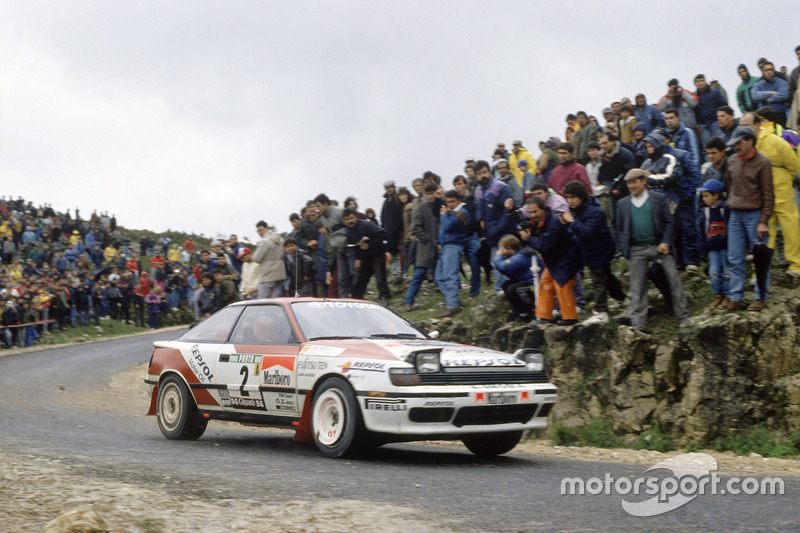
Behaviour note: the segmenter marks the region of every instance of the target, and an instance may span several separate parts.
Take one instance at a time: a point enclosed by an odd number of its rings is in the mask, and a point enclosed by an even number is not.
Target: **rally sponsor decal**
[[[312,344],[305,344],[299,353],[300,355],[319,356],[338,356],[346,350],[340,347]]]
[[[269,387],[288,388],[295,388],[294,371],[295,356],[264,355],[261,364],[261,385]]]
[[[261,354],[231,354],[229,361],[230,363],[239,364],[249,364],[253,365],[253,370],[252,374],[257,376],[260,372],[263,355]]]
[[[229,400],[230,406],[236,409],[247,409],[266,410],[263,400],[259,398],[249,397],[245,397],[231,396]]]
[[[455,400],[427,400],[423,402],[423,407],[455,407]]]
[[[280,392],[273,398],[273,406],[275,410],[280,411],[290,411],[294,412],[297,411],[297,407],[295,399],[295,395],[292,393],[286,393]]]
[[[405,399],[391,398],[367,398],[365,401],[366,410],[395,411],[404,411],[409,410]]]
[[[345,374],[352,371],[369,372],[385,372],[386,364],[383,363],[359,361],[352,363],[349,361],[336,367],[340,368],[342,373]]]
[[[197,344],[190,347],[191,356],[187,358],[185,357],[189,366],[201,384],[202,383],[212,383],[214,376],[210,368],[204,360],[203,356]]]
[[[525,362],[519,359],[511,357],[488,357],[484,358],[444,358],[441,364],[445,367],[482,367],[501,366],[505,367],[516,366],[525,366]]]
[[[517,393],[513,392],[486,392],[484,393],[475,393],[475,403],[482,403],[488,405],[506,405],[518,403]]]

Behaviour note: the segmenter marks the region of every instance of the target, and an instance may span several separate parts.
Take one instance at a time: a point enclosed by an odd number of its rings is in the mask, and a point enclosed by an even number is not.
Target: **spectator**
[[[319,213],[327,233],[327,238],[331,248],[329,259],[333,268],[335,264],[337,279],[338,296],[344,298],[349,297],[352,289],[353,275],[353,264],[355,260],[354,249],[346,247],[346,228],[342,219],[343,208],[332,205],[330,199],[324,194],[320,194],[315,199],[315,206]]]
[[[528,191],[536,178],[535,174],[530,171],[528,166],[528,162],[523,159],[518,162],[518,167],[522,175],[522,188],[523,192]]]
[[[436,253],[438,237],[438,216],[434,211],[438,205],[435,195],[438,185],[429,182],[424,189],[425,199],[414,208],[413,215],[412,233],[418,242],[414,267],[414,273],[409,285],[403,304],[403,309],[409,311],[413,309],[414,301],[428,272],[436,266]],[[488,165],[485,161],[479,161],[481,173],[479,175],[479,179],[485,174],[487,182],[490,176]]]
[[[728,312],[734,312],[748,308],[744,298],[744,291],[746,279],[746,255],[751,252],[754,244],[759,243],[766,244],[765,239],[769,231],[767,225],[773,213],[774,205],[774,190],[770,160],[755,149],[756,135],[752,128],[745,126],[738,126],[728,144],[735,148],[736,154],[728,159],[727,182],[727,206],[730,210],[728,226],[728,258],[730,278]],[[762,294],[756,284],[756,296],[748,309],[758,311],[765,307],[768,294]],[[765,288],[768,293],[769,279],[768,274]]]
[[[694,165],[699,168],[702,163],[703,159],[700,153],[696,135],[687,125],[682,124],[682,120],[677,110],[671,108],[664,112],[667,125],[667,130],[674,143],[675,148],[689,152],[693,158]]]
[[[727,232],[727,224],[729,213],[724,201],[721,197],[724,187],[722,182],[714,179],[706,181],[699,190],[704,205],[701,209],[700,227],[697,229],[702,236],[702,255],[708,254],[709,278],[714,299],[709,306],[710,309],[726,309],[729,301],[728,292]]]
[[[375,224],[358,219],[354,210],[346,208],[343,213],[343,220],[347,229],[346,234],[347,246],[355,249],[355,264],[356,276],[352,291],[353,298],[362,299],[370,279],[374,275],[379,293],[380,300],[383,305],[388,305],[391,296],[386,277],[386,245],[387,233],[385,229]]]
[[[724,200],[727,178],[727,168],[726,145],[724,141],[719,137],[712,137],[706,144],[706,155],[710,163],[703,174],[704,181],[715,180],[723,183],[723,188],[719,193]]]
[[[727,92],[721,85],[716,78],[712,78],[709,83],[711,87],[719,92],[724,102],[724,105],[729,105],[729,102]]]
[[[668,83],[668,93],[662,97],[657,108],[665,114],[669,110],[675,110],[679,118],[679,122],[682,122],[685,127],[693,129],[696,125],[696,118],[694,113],[694,109],[698,104],[698,97],[691,92],[681,87],[677,79],[673,78]],[[666,126],[671,127],[668,120]]]
[[[480,234],[480,227],[477,217],[477,212],[474,195],[470,192],[467,180],[464,176],[456,176],[453,181],[454,189],[458,192],[466,210],[469,216],[469,222],[464,247],[464,252],[467,261],[470,267],[470,297],[474,298],[480,295],[480,272],[481,268],[480,264],[479,255],[481,247]]]
[[[284,242],[286,272],[289,282],[287,296],[292,297],[310,297],[314,296],[314,276],[315,274],[313,260],[304,251],[299,248],[295,239],[291,237],[287,237]]]
[[[768,61],[763,65],[763,78],[753,86],[750,92],[755,105],[758,107],[766,106],[771,108],[775,113],[775,122],[785,128],[786,124],[786,117],[790,102],[789,97],[789,84],[784,80],[776,76],[774,65]]]
[[[532,290],[533,282],[533,275],[531,270],[532,258],[532,251],[528,248],[522,248],[519,239],[512,235],[507,235],[499,241],[498,251],[494,259],[495,268],[506,276],[507,280],[503,284],[503,291],[512,309],[512,321],[517,322],[529,322],[532,318],[535,300]]]
[[[515,233],[516,227],[505,206],[507,200],[513,201],[510,189],[504,183],[492,178],[488,163],[482,160],[475,163],[475,169],[479,184],[474,193],[476,204],[477,215],[483,234],[482,238],[490,248],[493,256],[501,236]],[[495,270],[495,292],[500,291],[504,277]]]
[[[381,211],[381,225],[385,229],[387,234],[386,241],[386,250],[391,256],[389,268],[390,277],[393,285],[399,284],[402,280],[402,275],[400,265],[400,243],[403,238],[403,205],[398,198],[396,186],[394,180],[387,180],[384,184],[384,202]]]
[[[734,112],[732,108],[726,105],[719,107],[716,113],[717,119],[717,125],[719,133],[717,136],[722,138],[723,142],[727,142],[730,138],[734,130],[738,125],[738,121],[734,117]],[[703,143],[707,146],[707,141]]]
[[[581,182],[589,189],[591,189],[591,185],[584,166],[573,157],[574,151],[572,145],[567,142],[559,146],[558,151],[560,165],[554,169],[547,184],[558,194],[562,194],[563,188],[569,181],[577,180]],[[582,150],[584,161],[588,161],[587,144]]]
[[[727,103],[718,90],[710,87],[707,82],[704,74],[698,74],[695,78],[694,82],[697,89],[698,104],[694,110],[698,128],[700,135],[699,141],[703,146],[710,137],[721,136],[717,126],[717,110],[721,107],[727,105]],[[702,159],[700,157],[697,161],[698,167]]]
[[[611,262],[617,250],[608,225],[606,215],[595,198],[591,196],[583,184],[577,181],[571,181],[565,187],[565,199],[570,207],[569,211],[564,212],[560,219],[561,223],[569,226],[579,245],[583,262],[590,269],[595,302],[593,317],[584,321],[584,324],[599,323],[607,323],[609,319],[607,299],[608,294],[620,302],[624,301],[625,295],[620,282],[611,271]]]
[[[655,106],[647,104],[646,98],[644,94],[638,93],[635,98],[634,116],[637,126],[641,127],[644,134],[645,135],[657,127],[666,127],[663,115]]]
[[[242,280],[240,286],[240,294],[246,299],[250,299],[256,296],[258,289],[258,265],[253,262],[253,257],[250,248],[244,246],[239,249],[238,258],[242,263]]]
[[[256,225],[257,232],[261,238],[253,256],[253,261],[259,265],[259,282],[257,294],[258,298],[275,298],[281,296],[282,282],[287,278],[283,258],[284,250],[282,237],[270,229],[266,221],[260,220]]]
[[[220,308],[224,307],[230,304],[241,300],[241,298],[235,284],[231,279],[227,278],[225,272],[221,267],[217,267],[213,272],[214,287],[219,289],[222,295],[222,298]]]
[[[403,208],[402,216],[403,220],[403,231],[401,245],[402,266],[401,267],[401,277],[405,279],[409,267],[413,265],[416,252],[416,239],[412,233],[412,221],[414,205],[414,196],[406,187],[400,187],[398,194],[398,198]]]
[[[148,324],[151,330],[159,329],[160,325],[160,312],[163,301],[161,295],[161,291],[160,287],[155,287],[152,292],[145,297],[145,304],[147,305],[148,313]]]
[[[628,193],[624,178],[626,172],[635,166],[635,160],[633,154],[621,145],[618,138],[610,133],[605,133],[601,136],[599,144],[602,151],[602,164],[600,168],[598,180],[610,191],[611,210],[606,212],[613,216],[618,200],[625,197]]]
[[[581,127],[573,136],[572,140],[568,142],[573,150],[573,156],[579,163],[583,164],[588,160],[588,156],[586,152],[586,148],[590,142],[598,140],[600,133],[599,127],[589,121],[587,114],[583,111],[579,111],[576,115],[577,124]],[[559,157],[561,154],[561,148],[562,144],[559,148]]]
[[[790,104],[794,99],[794,96],[797,90],[798,86],[798,81],[800,77],[800,64],[793,69],[788,77],[789,89],[789,100]],[[800,44],[795,49],[795,53],[799,61],[800,59]]]
[[[464,244],[468,235],[468,230],[470,221],[469,214],[461,200],[457,191],[451,190],[445,194],[445,204],[440,209],[438,242],[439,252],[436,269],[436,282],[445,297],[446,310],[439,318],[446,318],[456,313],[460,303],[459,292],[460,288],[459,275],[460,258],[464,250]]]
[[[686,298],[675,265],[673,254],[674,221],[669,209],[666,197],[661,193],[647,190],[648,174],[642,169],[632,169],[626,174],[625,179],[631,195],[619,201],[615,221],[615,231],[620,252],[626,258],[630,275],[631,325],[634,329],[645,330],[648,310],[647,271],[650,264],[657,262],[661,264],[669,284],[673,305],[673,311],[681,322],[690,316]]]
[[[524,193],[522,188],[512,174],[510,170],[509,162],[504,159],[499,159],[494,162],[495,164],[494,169],[496,178],[507,186],[511,193],[514,203],[517,208],[521,207],[524,201]]]
[[[554,307],[557,299],[561,310],[561,320],[555,322],[559,325],[575,325],[578,317],[574,290],[575,280],[581,266],[581,260],[577,240],[568,227],[560,221],[561,214],[553,212],[538,195],[529,199],[527,206],[530,217],[530,224],[519,231],[522,240],[529,246],[541,254],[545,267],[539,282],[539,292],[536,299],[536,312],[537,322],[541,324],[552,323]]]
[[[513,143],[512,153],[509,155],[508,160],[510,170],[519,186],[524,190],[528,190],[524,187],[524,174],[529,171],[532,175],[536,173],[537,169],[536,161],[526,148],[522,145],[522,141],[516,139]],[[525,170],[520,166],[521,162],[525,162]]]

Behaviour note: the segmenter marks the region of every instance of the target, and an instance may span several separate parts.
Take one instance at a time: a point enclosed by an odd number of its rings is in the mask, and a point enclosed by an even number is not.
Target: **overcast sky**
[[[447,184],[462,170],[465,156],[488,159],[497,142],[521,139],[538,159],[538,140],[563,135],[565,114],[582,109],[597,116],[611,101],[643,91],[652,103],[665,93],[667,79],[674,77],[689,88],[696,73],[719,78],[732,100],[739,81],[735,70],[741,61],[757,73],[756,62],[762,55],[791,70],[797,63],[793,49],[800,43],[796,5],[791,2],[662,2],[408,1],[208,2],[198,1],[11,1],[0,1],[0,175],[4,194],[52,204],[57,210],[110,211],[124,227],[162,231],[169,228],[214,236],[233,233],[255,240],[254,223],[263,218],[284,232],[290,228],[287,216],[321,191],[339,200],[351,194],[380,213],[384,180],[393,179],[405,186],[428,169],[440,174]]]

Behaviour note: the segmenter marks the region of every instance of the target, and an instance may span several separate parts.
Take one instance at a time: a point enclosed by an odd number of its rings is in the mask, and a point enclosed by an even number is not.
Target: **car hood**
[[[442,367],[462,368],[477,367],[525,367],[525,362],[506,353],[473,346],[426,339],[343,339],[341,340],[323,340],[307,342],[302,345],[299,355],[323,355],[347,358],[357,358],[406,361],[413,353],[428,351],[440,351]]]

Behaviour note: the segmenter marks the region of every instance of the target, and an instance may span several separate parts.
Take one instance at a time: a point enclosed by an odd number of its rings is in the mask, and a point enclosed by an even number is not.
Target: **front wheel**
[[[157,419],[159,428],[165,437],[172,440],[195,440],[201,437],[207,426],[208,421],[199,415],[195,402],[187,387],[181,379],[173,375],[165,378],[160,385],[157,398]]]
[[[362,428],[361,413],[355,397],[349,385],[341,379],[333,378],[324,382],[315,394],[312,406],[312,418],[311,422],[314,441],[321,453],[328,457],[341,457],[353,453],[363,432]]]
[[[510,451],[520,442],[523,433],[521,430],[501,433],[491,433],[467,437],[462,440],[463,444],[474,454],[481,457],[492,457],[506,453]]]

